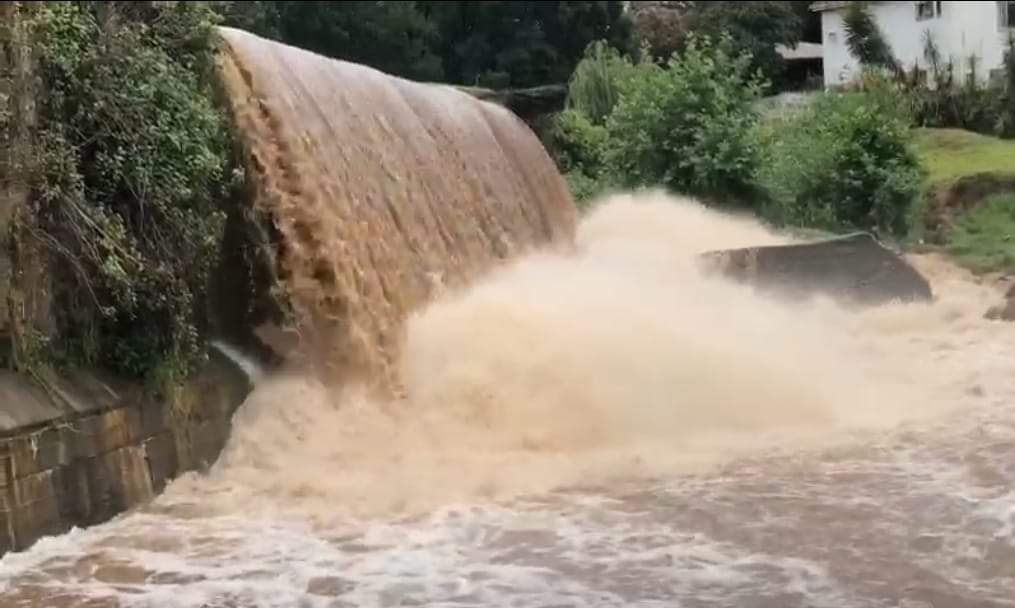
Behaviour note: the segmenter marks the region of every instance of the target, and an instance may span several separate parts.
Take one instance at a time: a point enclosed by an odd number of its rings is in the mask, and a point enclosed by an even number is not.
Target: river
[[[179,478],[154,503],[105,524],[42,540],[27,551],[0,558],[0,607],[296,608],[362,606],[564,606],[917,608],[1015,607],[1015,326],[981,318],[999,292],[933,255],[912,258],[934,285],[936,302],[848,312],[827,301],[781,302],[699,273],[691,260],[698,250],[786,241],[750,220],[724,217],[680,200],[626,195],[609,200],[580,223],[577,253],[532,254],[462,292],[451,292],[410,318],[399,370],[405,389],[400,399],[380,403],[353,387],[335,391],[295,372],[264,378],[238,412],[229,445],[212,470]]]

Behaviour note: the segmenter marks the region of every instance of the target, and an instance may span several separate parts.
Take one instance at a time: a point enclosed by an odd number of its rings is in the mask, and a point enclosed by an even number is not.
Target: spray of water
[[[229,359],[244,373],[248,380],[252,385],[256,385],[265,375],[265,371],[262,365],[254,359],[234,346],[222,340],[214,340],[209,344]]]
[[[925,255],[914,259],[940,296],[935,303],[846,312],[830,301],[786,302],[701,274],[693,259],[702,250],[788,241],[747,219],[719,215],[686,200],[649,194],[605,199],[579,226],[575,252],[535,254],[500,269],[468,289],[451,290],[408,319],[397,365],[405,397],[380,400],[367,386],[329,387],[294,369],[264,375],[238,412],[229,446],[210,474],[181,477],[150,506],[105,524],[43,540],[29,551],[0,558],[0,606],[241,607],[447,605],[669,606],[678,604],[858,606],[919,604],[1008,607],[1011,594],[1013,441],[1011,354],[1015,325],[987,322],[981,314],[999,294],[940,259]],[[242,367],[245,358],[222,344]]]
[[[822,300],[792,304],[766,298],[745,287],[700,274],[694,257],[703,250],[790,241],[751,220],[718,214],[691,201],[652,194],[614,196],[598,205],[579,227],[576,253],[537,253],[499,270],[465,290],[449,293],[409,318],[399,366],[406,396],[379,404],[354,385],[331,389],[293,372],[263,380],[238,414],[231,442],[208,479],[181,481],[190,490],[196,482],[230,509],[266,498],[332,525],[336,517],[411,511],[453,501],[505,497],[571,484],[607,484],[611,479],[691,470],[761,447],[793,448],[828,442],[840,433],[882,428],[945,411],[970,378],[957,379],[948,357],[926,360],[927,341],[948,340],[940,329],[968,321],[968,327],[979,327],[983,293],[935,304],[886,307],[867,313],[848,312]]]

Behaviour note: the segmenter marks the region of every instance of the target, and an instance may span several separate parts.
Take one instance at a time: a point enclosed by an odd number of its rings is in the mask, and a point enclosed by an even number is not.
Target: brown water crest
[[[460,285],[490,267],[535,246],[570,242],[574,228],[574,206],[565,184],[536,136],[509,111],[447,86],[423,84],[391,77],[365,66],[338,61],[224,27],[225,50],[220,65],[227,96],[257,174],[257,207],[271,217],[283,235],[279,261],[286,290],[293,298],[306,351],[316,353],[338,377],[374,377],[391,380],[390,367],[397,355],[401,324],[409,312],[430,299],[441,287]]]

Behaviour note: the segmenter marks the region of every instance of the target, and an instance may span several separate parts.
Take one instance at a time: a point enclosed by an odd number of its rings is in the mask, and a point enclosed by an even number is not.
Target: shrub
[[[605,190],[612,180],[605,159],[609,143],[606,122],[620,97],[624,82],[636,76],[639,66],[602,41],[590,45],[570,80],[565,110],[557,116],[553,127],[551,140],[558,164],[567,179],[573,196],[580,205]]]
[[[665,66],[647,65],[639,68],[637,76],[622,81],[620,99],[607,121],[608,143],[605,162],[625,186],[631,187],[660,185],[679,192],[695,195],[714,202],[744,199],[749,195],[758,157],[755,141],[750,134],[759,117],[753,106],[763,85],[760,77],[749,72],[751,57],[745,54],[733,55],[731,39],[727,35],[716,41],[692,37],[684,51],[673,56]]]
[[[558,116],[554,132],[554,143],[559,164],[568,182],[572,195],[580,206],[606,189],[609,181],[609,172],[604,162],[605,155],[608,144],[608,133],[605,126],[595,124],[583,113],[575,109],[567,109]]]
[[[621,55],[619,51],[611,47],[604,41],[597,41],[590,45],[569,81],[568,94],[566,102],[567,108],[583,115],[593,124],[603,125],[619,99],[622,82],[633,73],[631,61]]]
[[[131,377],[180,381],[204,355],[200,329],[203,322],[202,302],[213,264],[217,261],[224,221],[218,202],[226,198],[234,176],[231,143],[224,114],[213,105],[211,87],[213,14],[205,3],[84,3],[45,3],[36,14],[35,37],[45,95],[41,107],[41,173],[37,189],[37,221],[62,270],[57,291],[60,341],[69,360],[101,364]]]
[[[908,228],[912,206],[922,193],[924,173],[910,140],[910,131],[904,104],[887,90],[875,92],[825,95],[799,114],[766,126],[758,139],[767,146],[766,157],[758,173],[758,181],[768,195],[767,216],[778,223],[833,229],[851,228],[872,230],[884,234],[904,235]]]

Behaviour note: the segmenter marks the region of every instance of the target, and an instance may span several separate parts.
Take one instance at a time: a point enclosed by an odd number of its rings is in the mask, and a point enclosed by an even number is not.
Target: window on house
[[[929,19],[935,17],[935,13],[940,16],[941,3],[933,1],[921,1],[915,3],[916,7],[916,16],[918,20]]]
[[[1015,2],[1011,1],[1003,1],[998,3],[1000,14],[999,25],[1000,23],[1001,28],[1015,28]]]

